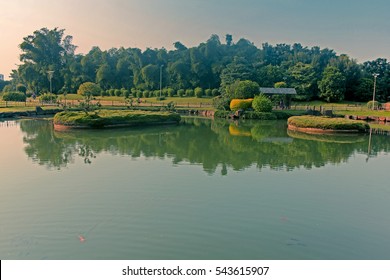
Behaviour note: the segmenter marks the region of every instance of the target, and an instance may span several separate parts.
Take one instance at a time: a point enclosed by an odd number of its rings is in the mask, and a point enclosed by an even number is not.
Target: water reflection
[[[267,121],[257,122],[251,121],[229,122],[222,120],[215,120],[192,118],[186,118],[181,125],[150,128],[103,130],[91,130],[64,132],[55,132],[50,121],[24,120],[20,122],[21,129],[24,133],[25,151],[30,158],[42,165],[58,169],[65,167],[79,158],[90,165],[99,154],[105,152],[115,155],[129,156],[133,158],[143,157],[150,158],[170,158],[173,164],[179,164],[185,162],[193,164],[201,164],[205,172],[213,175],[220,166],[222,175],[226,175],[229,167],[235,170],[241,170],[254,165],[259,169],[266,167],[277,170],[281,169],[290,170],[303,167],[308,169],[325,165],[345,162],[356,153],[367,154],[368,145],[370,150],[369,156],[374,157],[380,152],[388,152],[390,148],[390,142],[388,136],[374,135],[370,139],[368,135],[350,136],[310,135],[287,131],[285,121]]]

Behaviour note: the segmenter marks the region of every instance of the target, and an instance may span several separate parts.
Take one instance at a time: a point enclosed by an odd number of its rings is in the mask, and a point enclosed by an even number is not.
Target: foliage
[[[251,99],[232,99],[229,106],[231,111],[236,111],[240,109],[247,110],[245,109],[251,108],[252,104],[253,98],[249,98]]]
[[[295,116],[288,119],[288,124],[298,127],[305,128],[331,129],[332,130],[356,130],[361,132],[365,132],[369,129],[369,125],[363,121],[359,121],[351,120],[343,118],[331,118],[311,116]]]
[[[185,95],[188,97],[190,97],[194,96],[194,90],[192,89],[188,89],[185,91]]]
[[[274,88],[286,88],[287,86],[286,82],[277,82],[274,84]]]
[[[262,94],[261,94],[257,96],[256,96],[253,101],[252,104],[253,109],[257,112],[271,112],[273,107],[272,102],[269,98]]]
[[[86,114],[79,112],[63,112],[57,113],[54,117],[54,123],[59,124],[73,126],[81,126],[97,128],[106,126],[125,125],[137,126],[138,125],[147,125],[165,123],[170,122],[177,123],[181,120],[180,115],[175,113],[163,112],[138,111],[100,110],[102,111]]]
[[[173,97],[175,94],[175,90],[172,88],[168,88],[167,93],[168,91],[168,96],[171,97]]]
[[[294,87],[298,93],[296,100],[314,100],[321,95],[324,100],[340,100],[344,95],[347,100],[367,102],[372,91],[374,73],[378,73],[376,99],[381,102],[390,101],[390,64],[385,58],[380,58],[360,64],[346,55],[338,55],[332,50],[315,46],[307,47],[297,43],[292,45],[286,44],[271,45],[265,42],[260,48],[244,38],[234,43],[231,35],[227,34],[223,44],[215,33],[206,42],[202,42],[197,46],[188,48],[179,42],[174,42],[175,49],[171,51],[147,48],[144,52],[137,48],[112,48],[104,51],[95,46],[87,54],[75,54],[76,47],[72,44],[72,36],[66,36],[63,29],[52,29],[42,28],[25,37],[20,45],[22,51],[20,65],[12,73],[8,91],[14,90],[19,83],[26,85],[27,91],[38,95],[49,90],[51,80],[54,93],[74,93],[84,82],[96,82],[103,90],[129,88],[135,97],[145,90],[153,91],[159,89],[161,76],[164,87],[176,90],[195,88],[212,89],[211,96],[229,93],[231,98],[246,98],[249,91],[244,90],[241,96],[235,96],[239,81],[252,81],[264,87],[283,86]],[[52,79],[48,78],[48,71],[54,71]],[[115,95],[115,91],[109,91],[111,96]],[[338,73],[344,77],[344,84]],[[0,89],[6,85],[1,82]],[[167,90],[163,95],[169,95]]]
[[[230,110],[230,102],[231,98],[226,94],[223,95],[214,97],[213,100],[213,107],[217,109],[218,110]]]
[[[177,92],[177,93],[179,97],[183,97],[185,93],[185,90],[183,89],[179,89]]]
[[[198,87],[196,88],[195,88],[194,92],[196,97],[198,98],[202,98],[202,97],[204,94],[204,92],[202,88]]]
[[[246,119],[250,119],[263,120],[276,120],[277,118],[277,117],[274,113],[268,112],[260,112],[252,111],[248,111],[244,113],[245,120]]]
[[[322,80],[320,80],[318,84],[320,92],[320,97],[328,102],[338,102],[343,100],[344,98],[346,86],[345,84],[346,80],[344,75],[335,67],[329,65],[324,71]]]
[[[238,99],[243,99],[252,98],[256,95],[259,94],[259,85],[255,82],[247,80],[243,81],[238,81],[236,86],[234,89],[234,93],[232,97]]]
[[[86,83],[81,84],[77,92],[77,94],[85,96],[90,96],[88,95],[95,96],[99,96],[101,91],[101,90],[100,86],[94,83],[90,82],[86,82]]]
[[[20,92],[15,92],[9,91],[11,92],[5,92],[2,97],[3,100],[6,101],[10,101],[25,102],[26,100],[26,95]]]
[[[380,105],[382,104],[377,101],[369,101],[367,104],[367,108],[373,110],[377,109],[381,109],[382,106]]]
[[[16,89],[19,93],[20,92],[24,94],[26,94],[27,89],[25,85],[19,83],[16,87]]]
[[[49,93],[46,93],[40,96],[39,97],[40,102],[45,103],[55,103],[57,101],[58,97],[57,95]]]

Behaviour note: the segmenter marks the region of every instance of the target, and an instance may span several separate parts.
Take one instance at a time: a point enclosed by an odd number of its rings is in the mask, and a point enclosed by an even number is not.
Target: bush
[[[114,91],[114,95],[118,97],[121,96],[122,93],[120,89],[115,89]]]
[[[270,112],[262,112],[248,111],[250,112],[245,112],[244,115],[246,119],[266,120],[276,120],[277,118],[277,117],[274,113]]]
[[[109,96],[115,96],[115,89],[109,89],[108,92]]]
[[[168,96],[171,97],[173,97],[175,94],[175,90],[171,88],[168,88],[167,93],[168,91]]]
[[[186,96],[189,97],[193,97],[194,95],[194,90],[190,89],[187,89],[185,92]]]
[[[86,82],[82,84],[81,84],[77,92],[77,94],[85,96],[86,95],[99,96],[102,90],[101,89],[99,85],[91,82]]]
[[[21,93],[26,94],[27,89],[25,85],[21,84],[17,84],[16,89],[18,92],[23,92]]]
[[[128,98],[130,95],[130,91],[124,88],[122,88],[121,91],[121,96],[122,96],[126,98]]]
[[[39,98],[40,102],[45,103],[56,103],[57,101],[58,96],[54,94],[48,93],[46,93],[42,95]]]
[[[139,98],[143,97],[143,94],[141,90],[137,90],[135,91],[135,95],[138,99]]]
[[[217,89],[212,89],[212,96],[215,96],[213,97],[218,96],[220,95],[220,93],[218,89]]]
[[[239,99],[243,99],[252,98],[257,94],[259,93],[259,85],[255,82],[247,80],[243,81],[238,81],[234,89],[234,93],[232,97]]]
[[[5,92],[2,97],[4,101],[12,101],[25,102],[26,100],[26,95],[24,93],[18,92]]]
[[[160,96],[162,97],[157,97],[156,100],[159,101],[166,100],[166,97],[164,96]]]
[[[381,109],[382,106],[381,103],[380,103],[377,101],[375,101],[375,104],[373,101],[369,101],[367,104],[367,108],[370,109]],[[374,108],[373,106],[374,104]]]
[[[212,90],[210,89],[206,89],[205,92],[206,97],[207,96],[211,96],[212,94]]]
[[[253,109],[257,112],[271,112],[273,107],[272,102],[269,98],[262,94],[261,94],[257,96],[256,96],[253,101],[252,104]]]
[[[203,89],[199,87],[196,87],[194,92],[196,97],[198,98],[202,98],[202,97],[204,93]]]
[[[150,94],[149,90],[145,90],[144,92],[143,90],[143,98],[147,98],[151,95]]]
[[[228,110],[230,109],[229,104],[230,106],[230,98],[226,95],[222,95],[213,98],[213,107],[219,110]]]
[[[179,89],[177,92],[177,93],[179,97],[183,97],[185,93],[185,90],[183,89]]]
[[[230,110],[235,111],[241,109],[245,110],[249,108],[251,108],[253,99],[252,98],[250,99],[232,99],[230,103]]]

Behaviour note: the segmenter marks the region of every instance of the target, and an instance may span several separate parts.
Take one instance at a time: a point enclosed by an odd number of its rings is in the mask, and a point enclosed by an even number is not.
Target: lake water
[[[0,259],[390,259],[390,137],[378,135],[350,136],[312,136],[287,132],[285,121],[272,121],[231,123],[219,120],[185,119],[182,125],[150,128],[57,132],[53,131],[51,122],[43,120],[0,121]]]

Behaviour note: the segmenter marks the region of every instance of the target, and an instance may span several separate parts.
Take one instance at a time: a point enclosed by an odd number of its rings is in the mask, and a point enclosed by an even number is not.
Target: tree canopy
[[[126,89],[139,92],[159,90],[161,77],[162,88],[170,88],[174,91],[201,88],[205,94],[206,89],[214,89],[223,94],[237,81],[249,80],[263,87],[272,87],[283,82],[286,87],[295,87],[298,93],[296,98],[300,100],[308,100],[324,98],[340,86],[343,93],[336,93],[336,95],[351,101],[366,101],[372,91],[372,86],[369,81],[373,79],[372,74],[379,74],[377,81],[377,98],[381,101],[390,101],[390,64],[385,58],[380,58],[360,64],[345,54],[338,55],[331,49],[317,47],[305,47],[298,43],[273,45],[265,43],[259,48],[244,37],[236,41],[231,34],[226,34],[223,43],[215,33],[205,42],[193,47],[188,47],[178,41],[173,44],[173,50],[147,48],[143,51],[137,48],[114,48],[102,51],[99,47],[93,47],[87,54],[75,54],[76,47],[72,43],[72,36],[65,35],[65,30],[57,28],[51,29],[43,28],[24,38],[20,46],[22,52],[20,59],[22,63],[11,74],[14,89],[18,83],[25,85],[28,92],[41,93],[48,92],[49,84],[48,71],[53,71],[52,84],[54,93],[75,93],[82,83],[89,82],[96,83],[105,91],[112,89]],[[328,84],[334,77],[340,81],[333,85]],[[341,100],[331,97],[332,100]]]

